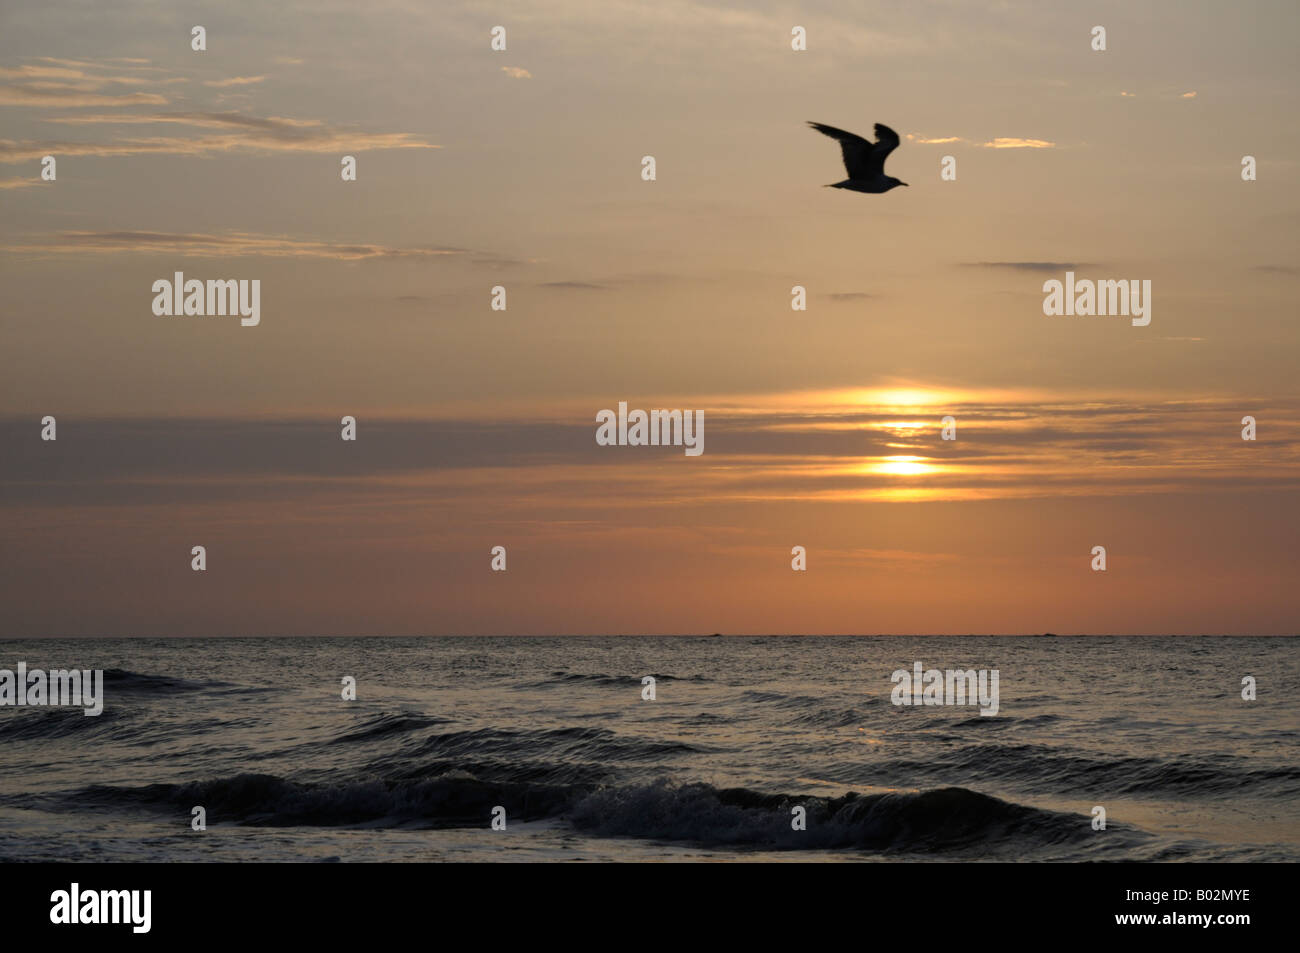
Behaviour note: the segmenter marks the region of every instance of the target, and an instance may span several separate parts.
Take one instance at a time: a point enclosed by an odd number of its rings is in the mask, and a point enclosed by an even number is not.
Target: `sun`
[[[921,475],[935,472],[936,468],[928,464],[925,457],[902,455],[894,455],[882,458],[868,467],[870,472],[880,474],[903,476]]]

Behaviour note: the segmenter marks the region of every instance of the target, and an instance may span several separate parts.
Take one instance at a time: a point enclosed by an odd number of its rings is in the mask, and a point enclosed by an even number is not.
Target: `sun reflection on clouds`
[[[880,389],[866,389],[859,394],[859,403],[883,408],[932,406],[949,401],[952,395],[948,392],[944,392],[933,389],[916,387],[916,388]]]
[[[937,472],[938,468],[929,464],[926,457],[910,455],[892,455],[877,459],[866,466],[865,471],[869,473],[902,476],[909,476],[922,475]]]
[[[884,421],[877,424],[880,428],[895,432],[901,435],[910,435],[928,426],[934,426],[932,422],[916,420],[907,421],[901,420]]]

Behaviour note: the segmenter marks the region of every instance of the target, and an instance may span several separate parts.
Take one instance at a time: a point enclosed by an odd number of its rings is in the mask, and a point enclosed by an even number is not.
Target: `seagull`
[[[909,184],[883,173],[883,164],[890,153],[899,145],[900,139],[895,131],[880,123],[874,124],[874,131],[878,141],[873,143],[859,136],[834,127],[814,122],[808,122],[812,128],[840,142],[844,164],[849,177],[842,181],[825,186],[867,193],[884,193],[897,186]]]

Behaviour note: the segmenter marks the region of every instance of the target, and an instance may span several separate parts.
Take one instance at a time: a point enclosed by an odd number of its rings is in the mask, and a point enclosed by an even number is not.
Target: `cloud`
[[[1035,149],[1056,147],[1056,143],[1050,141],[1035,139],[1011,138],[996,138],[981,145],[986,148],[1002,149],[1025,148],[1031,148]]]
[[[48,121],[68,125],[179,125],[214,131],[210,136],[177,136],[127,137],[105,142],[65,142],[0,140],[0,163],[20,162],[48,154],[88,156],[179,155],[202,157],[231,151],[319,153],[419,148],[436,149],[441,147],[409,133],[367,133],[332,127],[319,120],[278,117],[260,117],[236,112],[187,112],[136,115],[98,114],[56,118]]]
[[[516,67],[504,66],[500,69],[512,78],[519,79],[529,79],[533,78],[531,73],[526,69]]]
[[[108,111],[95,114],[44,118],[46,122],[93,127],[102,126],[180,125],[210,132],[206,135],[102,135],[96,142],[68,142],[0,140],[0,163],[20,162],[48,154],[110,157],[144,155],[207,156],[234,151],[323,153],[440,147],[415,134],[362,132],[327,124],[321,120],[263,117],[215,109],[143,114]],[[36,62],[0,67],[0,105],[114,109],[118,107],[167,106],[169,98],[157,90],[113,90],[108,86],[159,86],[187,82],[141,60],[91,61],[40,57]],[[203,85],[213,89],[233,89],[262,83],[267,77],[258,75],[207,80]]]
[[[579,281],[557,281],[543,283],[541,287],[569,289],[590,290],[607,290],[607,286],[591,283]]]
[[[260,75],[244,77],[238,76],[225,79],[205,81],[204,86],[222,88],[227,87],[257,84],[263,82],[265,77]]]
[[[115,231],[68,231],[56,234],[46,241],[19,246],[13,245],[0,246],[0,250],[17,253],[58,254],[78,254],[143,253],[177,255],[185,257],[227,257],[256,256],[342,260],[443,258],[475,254],[465,249],[429,246],[399,247],[368,243],[343,243],[299,240],[286,237],[240,232],[220,234],[159,232],[119,230]]]
[[[143,92],[115,93],[105,89],[111,86],[153,86],[188,82],[185,78],[134,75],[146,67],[120,65],[109,62],[96,64],[85,61],[42,58],[37,62],[11,67],[0,67],[0,78],[13,81],[0,85],[0,105],[64,108],[163,105],[169,100],[158,92]]]
[[[86,75],[83,69],[66,66],[46,66],[24,65],[17,67],[0,67],[0,77],[28,79],[83,79]]]
[[[1023,148],[1056,148],[1055,142],[1045,140],[1010,137],[1000,137],[981,143],[974,143],[984,148],[1004,149]],[[973,141],[964,137],[956,136],[929,138],[908,133],[905,137],[909,141],[919,144],[939,144],[968,143]]]
[[[862,292],[844,292],[840,293],[831,293],[827,295],[830,300],[840,302],[858,300],[862,300],[876,297],[874,294]]]
[[[283,117],[260,117],[242,113],[207,111],[203,112],[190,112],[143,114],[99,114],[52,118],[48,122],[71,125],[120,125],[179,124],[196,127],[220,129],[239,128],[278,134],[282,136],[289,134],[294,130],[318,128],[325,126],[322,120],[298,119]]]
[[[1004,261],[1002,262],[985,262],[963,263],[964,267],[1007,269],[1036,272],[1055,272],[1088,267],[1097,267],[1094,263],[1027,261]]]
[[[895,499],[901,487],[918,499],[1014,499],[1206,490],[1238,494],[1245,488],[1288,490],[1300,457],[1300,404],[1294,398],[1251,408],[1275,421],[1267,458],[1233,459],[1222,452],[1225,421],[1240,420],[1242,403],[1233,397],[1152,400],[1057,394],[989,400],[961,398],[943,406],[980,435],[979,439],[939,445],[937,415],[864,402],[847,408],[821,402],[797,412],[761,410],[752,405],[708,414],[709,456],[723,463],[686,482],[645,465],[645,458],[606,452],[593,443],[591,413],[556,413],[553,408],[518,417],[369,418],[364,455],[322,454],[322,440],[337,439],[336,416],[302,419],[71,418],[79,453],[62,458],[56,474],[50,470],[48,450],[29,438],[31,418],[0,417],[0,443],[12,449],[0,461],[0,505],[127,503],[161,505],[178,500],[302,499],[315,493],[392,494],[426,503],[429,493],[491,501],[504,485],[524,480],[533,492],[544,486],[553,501],[603,511],[612,501],[633,498],[700,502]],[[921,460],[928,468],[903,488],[888,463],[899,458]],[[770,401],[790,408],[789,394],[770,394]]]
[[[89,90],[102,88],[108,84],[139,86],[157,84],[168,84],[189,82],[185,77],[158,78],[115,74],[89,73],[84,67],[89,67],[93,64],[82,64],[75,61],[53,61],[57,66],[25,65],[14,67],[0,67],[0,77],[18,79],[28,83],[38,83],[79,84],[78,88]]]
[[[149,65],[152,61],[142,58],[122,57],[108,58],[97,62],[45,56],[39,56],[31,58],[39,62],[51,63],[60,66],[88,69],[97,68],[166,72],[163,68]]]
[[[22,188],[34,186],[40,184],[41,180],[34,178],[10,178],[8,179],[0,179],[0,190],[4,190]]]
[[[0,86],[0,105],[39,106],[64,108],[150,105],[165,105],[169,101],[159,94],[138,92],[120,95],[106,95],[88,92],[70,85],[39,84],[31,83]]]
[[[1197,95],[1197,91],[1190,91],[1182,94],[1181,98],[1186,99],[1194,99]]]

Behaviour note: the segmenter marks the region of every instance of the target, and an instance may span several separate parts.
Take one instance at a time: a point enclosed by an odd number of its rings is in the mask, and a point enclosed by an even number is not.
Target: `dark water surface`
[[[342,638],[0,641],[0,667],[105,669],[103,715],[88,718],[78,709],[0,708],[0,860],[402,860],[683,859],[864,860],[1299,860],[1300,850],[1300,640],[1283,638],[1137,637],[942,637],[469,638]],[[981,718],[978,708],[892,705],[890,673],[919,661],[927,668],[998,669],[1000,713]],[[1258,701],[1240,699],[1244,675],[1258,679]],[[340,699],[342,676],[357,678],[357,701]],[[206,808],[208,830],[191,831],[191,808]],[[1097,804],[1107,811],[1107,830],[1093,831],[1090,813]],[[506,808],[507,830],[490,830],[492,808]],[[641,700],[644,675],[656,677],[656,700]],[[807,811],[807,830],[790,827],[796,805]]]

